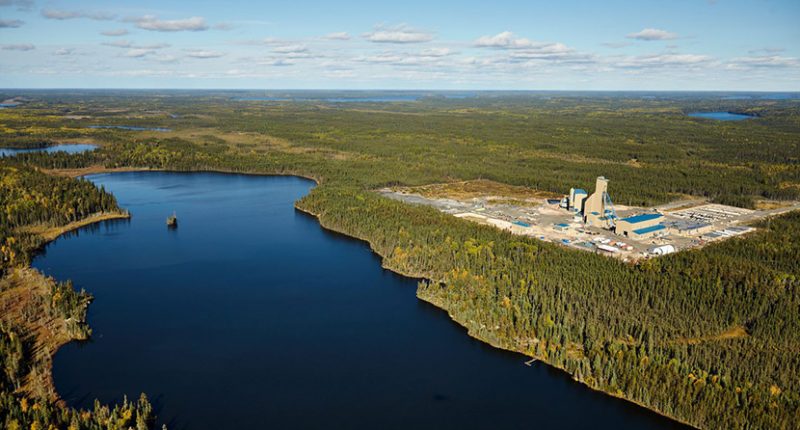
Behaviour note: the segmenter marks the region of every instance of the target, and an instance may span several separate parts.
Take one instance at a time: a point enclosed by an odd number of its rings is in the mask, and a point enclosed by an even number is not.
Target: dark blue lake
[[[739,114],[728,112],[695,112],[693,113],[689,113],[688,116],[693,117],[726,121],[735,121],[755,118],[754,116],[748,115]]]
[[[0,148],[0,156],[12,156],[20,153],[39,152],[53,153],[57,152],[74,153],[79,153],[91,151],[97,148],[95,145],[87,144],[63,144],[61,145],[57,145],[41,148],[26,148],[22,149],[16,148]]]
[[[265,177],[203,173],[146,172],[93,175],[89,179],[113,192],[134,217],[129,221],[114,221],[84,228],[49,245],[33,265],[60,280],[70,279],[96,296],[89,310],[89,322],[94,330],[91,342],[67,344],[55,356],[54,375],[58,391],[71,406],[90,407],[95,397],[106,403],[147,392],[161,417],[172,429],[324,429],[336,428],[359,429],[670,429],[683,427],[633,404],[592,391],[544,364],[524,365],[525,356],[492,348],[472,338],[443,311],[415,298],[416,282],[381,269],[379,259],[365,243],[323,230],[316,219],[296,211],[292,204],[314,186],[310,181],[292,177]],[[169,231],[164,220],[175,210],[180,226]]]
[[[138,126],[116,125],[92,125],[87,128],[98,129],[117,129],[131,131],[152,131],[167,132],[172,130],[170,128],[158,127],[146,127]]]

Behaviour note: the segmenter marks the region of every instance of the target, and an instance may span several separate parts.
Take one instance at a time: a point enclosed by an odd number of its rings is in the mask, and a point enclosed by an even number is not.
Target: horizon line
[[[656,89],[652,90],[632,89],[445,89],[429,88],[407,89],[371,88],[360,89],[338,88],[212,88],[150,87],[139,88],[135,87],[0,87],[0,91],[43,91],[66,90],[107,91],[290,91],[294,92],[311,91],[338,91],[361,92],[373,91],[396,92],[513,92],[521,93],[530,92],[626,92],[649,93],[762,93],[800,93],[800,89],[790,90],[739,90],[715,89],[693,90],[662,90]]]

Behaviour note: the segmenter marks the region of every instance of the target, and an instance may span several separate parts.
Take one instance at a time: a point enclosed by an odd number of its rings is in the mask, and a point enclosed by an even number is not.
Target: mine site
[[[564,246],[632,261],[664,255],[747,234],[756,230],[755,223],[760,220],[800,208],[800,202],[785,203],[769,209],[755,210],[713,203],[705,199],[681,200],[649,208],[617,205],[612,202],[610,180],[601,176],[596,179],[595,188],[591,192],[581,188],[572,188],[563,196],[483,180],[412,187],[385,188],[378,191],[381,195],[408,203],[430,206],[456,217],[504,230],[514,234],[532,237]]]

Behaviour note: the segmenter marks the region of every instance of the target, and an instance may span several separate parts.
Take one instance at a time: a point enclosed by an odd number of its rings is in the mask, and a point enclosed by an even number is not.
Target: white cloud
[[[55,56],[56,55],[61,56],[69,56],[76,52],[75,51],[74,48],[61,48],[54,51]]]
[[[543,44],[539,42],[535,42],[525,38],[516,38],[513,33],[509,31],[505,31],[493,36],[483,36],[475,41],[475,45],[479,47],[511,49],[523,49],[536,47]]]
[[[167,64],[168,63],[177,63],[178,61],[178,57],[168,54],[162,54],[158,55],[152,55],[147,58],[149,58],[158,62],[161,63]]]
[[[263,46],[269,46],[278,51],[284,50],[291,51],[299,47],[307,48],[304,44],[297,41],[286,39],[282,39],[271,37],[255,40],[243,40],[232,42],[238,45]]]
[[[35,46],[31,44],[5,44],[7,45],[2,45],[2,49],[5,50],[26,51],[34,50]]]
[[[629,34],[626,37],[630,39],[633,39],[645,41],[655,41],[676,39],[678,37],[677,34],[669,32],[664,30],[651,28],[646,28],[638,32]]]
[[[439,48],[430,48],[422,50],[420,54],[423,56],[432,57],[443,57],[457,54],[458,53],[449,48],[437,47]]]
[[[259,62],[260,65],[274,66],[279,67],[292,66],[296,64],[297,63],[293,60],[289,59],[271,59]]]
[[[577,53],[571,48],[562,43],[552,42],[543,42],[533,41],[526,38],[516,37],[511,31],[506,31],[493,36],[482,36],[474,42],[475,46],[485,48],[490,48],[510,51],[507,61],[518,62],[545,60],[553,61],[556,60],[564,62],[586,62],[591,60],[591,56]]]
[[[140,45],[135,45],[131,46],[134,48],[143,49],[157,50],[167,48],[171,46],[170,44],[166,43],[154,43],[156,44]]]
[[[204,18],[200,17],[193,17],[184,19],[172,20],[161,20],[152,15],[146,15],[139,18],[129,19],[128,21],[134,22],[137,27],[144,30],[166,32],[189,31],[207,31],[209,27],[206,23]]]
[[[330,33],[323,37],[326,39],[331,40],[349,40],[351,39],[350,35],[346,32],[333,32],[335,33]]]
[[[137,48],[136,49],[132,49],[128,51],[124,54],[125,57],[134,58],[141,58],[151,54],[155,51],[150,49]]]
[[[127,35],[130,33],[127,29],[116,29],[114,30],[109,30],[101,32],[102,35],[111,37],[115,37]]]
[[[249,43],[247,44],[268,45],[272,45],[287,44],[288,42],[284,40],[272,37],[268,37],[260,40],[247,42]]]
[[[111,47],[127,49],[153,50],[157,50],[167,48],[172,45],[165,43],[160,43],[141,45],[132,43],[131,41],[125,40],[114,40],[116,41],[102,43],[103,45]]]
[[[785,68],[800,67],[800,59],[793,57],[789,57],[774,55],[763,55],[761,56],[755,56],[734,58],[728,65],[731,68]]]
[[[293,54],[304,53],[308,52],[307,46],[300,44],[290,44],[286,45],[280,46],[273,48],[273,52],[280,54]]]
[[[355,61],[363,63],[403,66],[440,67],[446,64],[444,58],[457,53],[448,48],[430,48],[415,53],[386,51],[378,54],[361,56],[354,58]]]
[[[102,43],[103,45],[112,47],[123,48],[129,48],[132,46],[132,42],[125,40],[115,40],[117,41],[110,42],[106,42]]]
[[[685,67],[703,65],[708,63],[713,59],[707,55],[687,54],[656,54],[654,55],[649,55],[623,58],[612,62],[612,65],[623,68],[655,68],[671,66],[683,66]]]
[[[514,51],[509,55],[510,60],[518,62],[523,61],[544,61],[566,63],[590,63],[595,61],[595,56],[588,54],[577,53],[563,45],[556,46],[552,49],[534,50],[524,50]]]
[[[433,40],[433,34],[412,28],[404,24],[393,26],[377,26],[374,31],[364,34],[363,37],[370,42],[379,43],[394,43],[398,44],[413,43],[421,43]]]
[[[70,11],[54,9],[44,9],[40,12],[42,16],[48,19],[61,20],[65,20],[82,18],[101,21],[110,20],[115,19],[115,15],[106,12],[90,11]]]
[[[0,0],[0,6],[16,6],[20,10],[27,10],[31,9],[34,5],[33,0]]]
[[[190,50],[186,55],[189,57],[199,59],[205,59],[218,58],[223,56],[226,54],[221,52],[208,50],[196,49],[198,50]]]
[[[17,19],[6,20],[4,19],[0,19],[0,28],[16,28],[21,27],[24,23],[25,22]]]

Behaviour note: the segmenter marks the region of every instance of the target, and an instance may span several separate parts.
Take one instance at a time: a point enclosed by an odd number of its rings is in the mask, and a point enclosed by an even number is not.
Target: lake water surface
[[[472,338],[443,311],[415,298],[416,281],[386,271],[365,243],[322,230],[316,219],[293,210],[293,202],[307,193],[314,183],[295,177],[266,177],[202,173],[143,172],[94,175],[88,178],[114,193],[133,218],[86,227],[49,245],[33,265],[58,279],[70,279],[96,296],[88,315],[94,333],[91,342],[67,344],[55,356],[54,375],[58,391],[71,406],[90,407],[95,397],[106,403],[147,392],[161,417],[172,429],[331,429],[662,429],[683,428],[678,424],[632,404],[592,391],[544,364],[524,365],[524,356],[494,349]],[[176,210],[180,227],[169,231],[164,219]]]
[[[117,129],[131,131],[152,131],[167,132],[172,130],[170,128],[160,127],[145,127],[139,126],[117,125],[92,125],[87,128],[96,129]]]
[[[51,153],[60,152],[71,153],[69,154],[80,153],[95,150],[97,146],[89,144],[63,144],[61,145],[57,145],[41,148],[0,148],[0,156],[12,156],[20,153],[39,152]]]
[[[693,113],[689,113],[688,116],[693,117],[726,121],[736,121],[755,118],[754,116],[749,115],[739,114],[728,112],[695,112]]]

